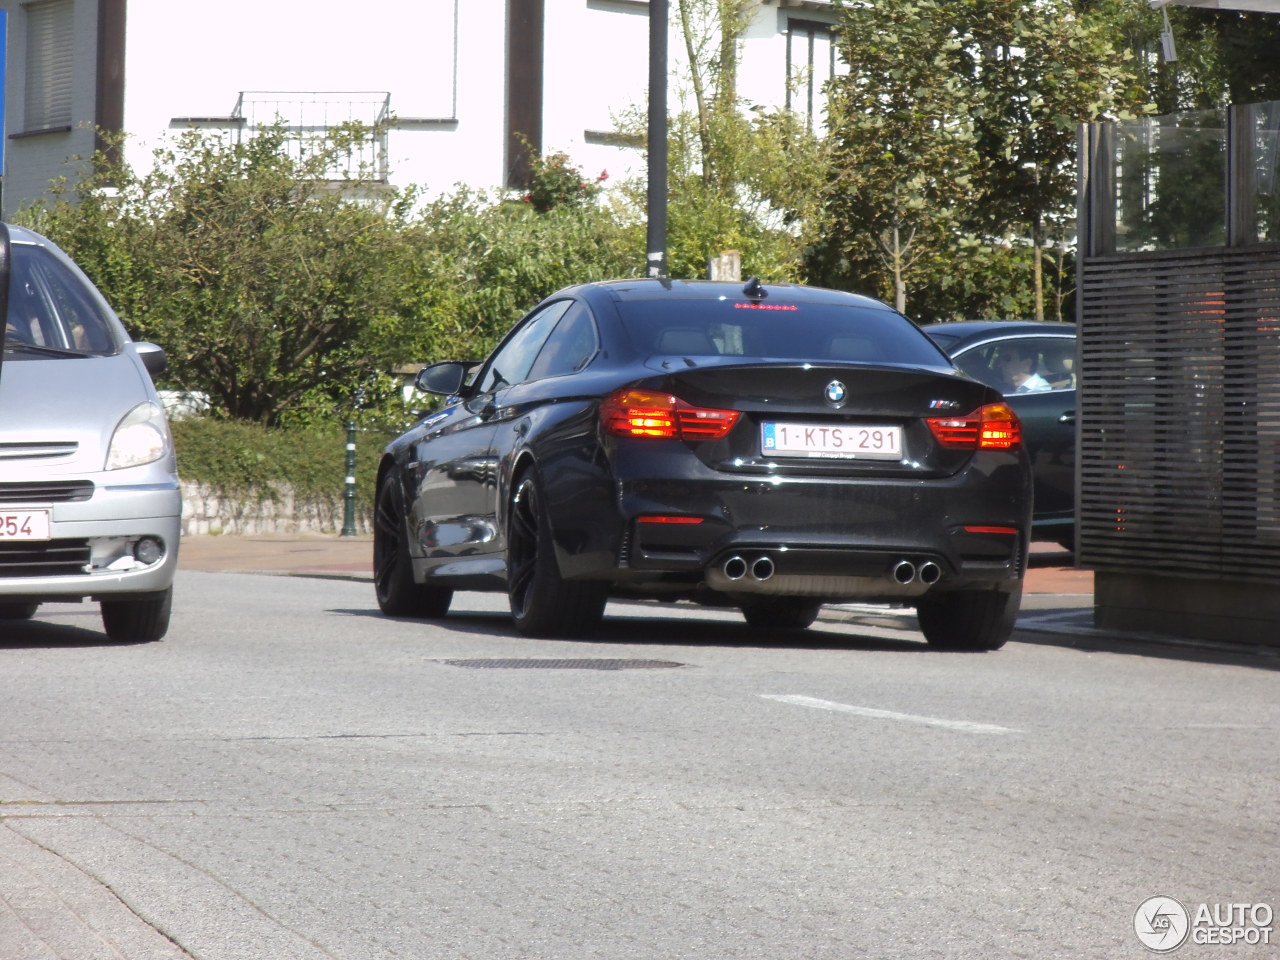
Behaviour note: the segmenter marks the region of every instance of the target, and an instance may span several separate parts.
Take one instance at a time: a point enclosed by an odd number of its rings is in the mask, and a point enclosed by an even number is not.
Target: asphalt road
[[[1135,914],[1149,896],[1172,896],[1188,906],[1280,905],[1280,791],[1277,786],[1280,679],[1276,660],[1180,647],[1066,642],[1030,631],[992,655],[930,652],[907,617],[854,608],[790,643],[761,641],[735,615],[659,605],[611,605],[604,633],[594,642],[527,641],[512,634],[499,597],[460,594],[454,616],[437,625],[381,618],[367,583],[182,571],[170,636],[156,645],[108,646],[93,606],[44,608],[41,622],[6,627],[0,641],[0,960],[312,960],[316,958],[606,958],[1138,958],[1152,955],[1134,932]],[[1188,940],[1176,957],[1280,957],[1278,945],[1208,946]]]

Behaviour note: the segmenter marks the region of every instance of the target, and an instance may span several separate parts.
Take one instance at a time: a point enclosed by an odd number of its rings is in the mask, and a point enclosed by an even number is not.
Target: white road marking
[[[761,694],[763,698],[794,705],[845,713],[876,719],[897,720],[974,733],[996,734],[1015,733],[1020,732],[1014,729],[992,724],[937,718],[845,704],[801,695],[775,695]]]

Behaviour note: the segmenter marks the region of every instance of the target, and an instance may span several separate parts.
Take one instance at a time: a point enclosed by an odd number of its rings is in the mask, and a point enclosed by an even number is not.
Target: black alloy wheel
[[[521,475],[511,502],[507,546],[507,571],[510,608],[514,624],[523,635],[537,637],[580,637],[592,633],[600,624],[607,601],[607,591],[603,582],[562,579],[555,556],[549,522],[544,508],[542,492],[532,470]]]
[[[393,471],[387,473],[379,487],[374,516],[373,569],[376,597],[381,610],[386,616],[437,619],[447,614],[452,598],[452,589],[425,586],[414,581],[411,558],[409,553],[403,493],[397,476]]]

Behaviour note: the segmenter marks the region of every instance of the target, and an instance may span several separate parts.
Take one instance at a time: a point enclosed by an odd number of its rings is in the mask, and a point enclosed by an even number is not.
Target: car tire
[[[447,588],[423,585],[414,581],[411,558],[409,552],[403,492],[395,472],[385,475],[378,491],[374,520],[373,571],[376,598],[380,609],[386,616],[435,619],[446,617],[454,592]]]
[[[917,607],[917,620],[928,644],[936,649],[958,651],[993,651],[1003,646],[1010,637],[1021,602],[1021,584],[1014,591],[961,591],[932,594],[921,599]]]
[[[173,591],[171,587],[163,591],[129,597],[100,600],[100,612],[106,634],[111,641],[118,643],[147,643],[159,640],[166,634],[169,626]]]
[[[38,610],[39,603],[0,603],[0,620],[20,620],[31,619]]]
[[[817,618],[822,602],[804,598],[780,597],[766,600],[748,602],[741,605],[741,612],[749,626],[757,629],[778,630],[802,630],[808,628]]]
[[[541,488],[533,471],[528,471],[518,480],[510,503],[507,543],[507,569],[508,591],[512,620],[521,634],[533,637],[583,637],[595,631],[601,622],[607,601],[607,587],[601,582],[563,579],[559,570]]]

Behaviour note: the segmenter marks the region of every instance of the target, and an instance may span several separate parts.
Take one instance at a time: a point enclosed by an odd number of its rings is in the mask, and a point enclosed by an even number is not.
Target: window
[[[23,124],[26,132],[69,129],[72,123],[73,59],[72,0],[42,0],[26,5],[26,67],[24,113]]]
[[[974,347],[956,357],[956,365],[967,374],[1004,393],[1025,392],[1041,392],[1047,390],[1074,389],[1076,385],[1075,370],[1075,339],[1066,337],[1030,337],[1003,340]],[[1019,390],[1020,384],[1011,379],[1014,370],[1040,377],[1044,382],[1036,380],[1037,387]]]
[[[825,105],[825,86],[836,72],[836,47],[830,25],[807,20],[789,19],[787,29],[787,74],[786,107],[807,118],[809,129],[821,131],[824,127],[823,112]]]
[[[597,341],[595,326],[589,309],[583,304],[575,302],[556,326],[540,352],[528,375],[529,381],[571,374],[583,369],[596,353]]]
[[[551,304],[528,318],[511,334],[503,345],[493,354],[481,376],[480,393],[490,393],[504,386],[516,385],[527,381],[534,362],[556,323],[572,304],[569,299]]]
[[[813,303],[654,300],[625,302],[618,305],[623,325],[637,350],[645,355],[698,357],[727,356],[827,362],[887,362],[946,369],[950,364],[938,348],[905,317],[883,308]]]

